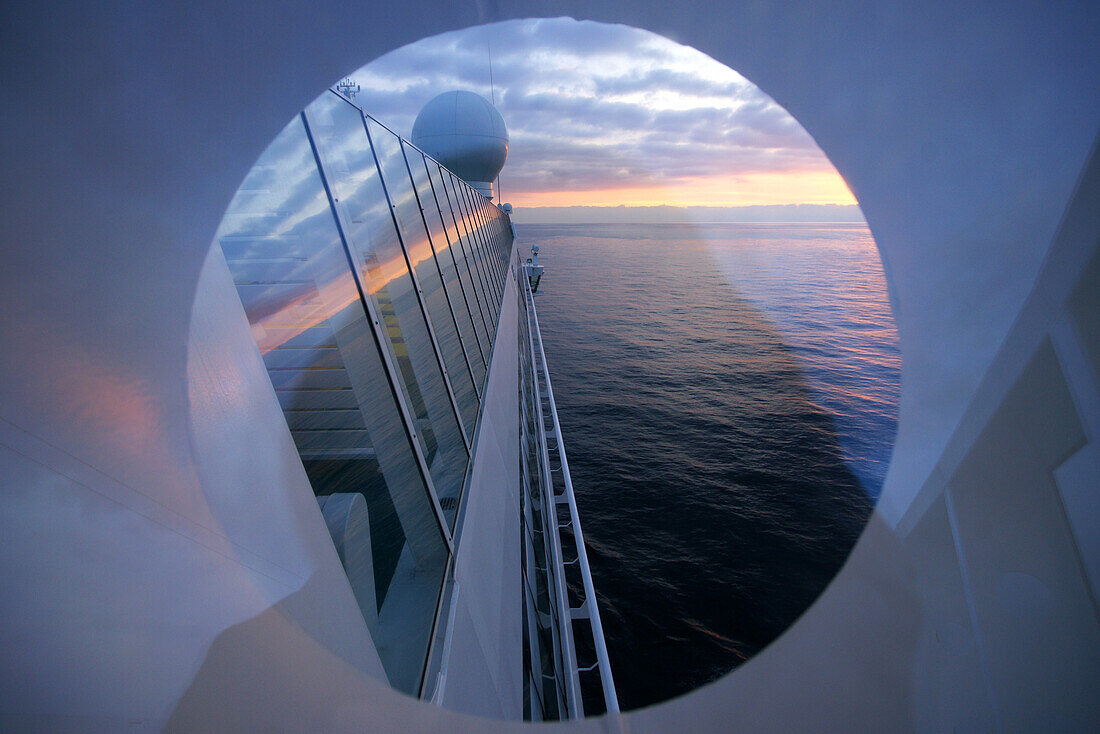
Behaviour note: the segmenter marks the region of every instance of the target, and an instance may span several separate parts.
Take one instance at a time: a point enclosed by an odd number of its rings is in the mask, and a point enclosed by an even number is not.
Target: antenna
[[[487,40],[488,61],[491,90],[491,100],[495,107],[495,88],[493,80],[493,76],[491,52],[491,41]]]
[[[345,77],[342,81],[335,86],[335,88],[351,101],[361,90],[360,85],[356,83],[351,77]]]
[[[487,38],[487,50],[489,71],[491,92],[491,102],[495,108],[495,87],[493,79],[493,75],[491,51],[491,41]],[[502,201],[499,172],[498,171],[496,182],[496,197],[498,201]]]

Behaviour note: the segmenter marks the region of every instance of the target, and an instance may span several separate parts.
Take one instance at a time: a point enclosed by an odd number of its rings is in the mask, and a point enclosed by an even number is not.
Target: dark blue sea
[[[519,225],[521,252],[538,241],[545,272],[536,302],[621,705],[625,710],[648,705],[685,693],[735,668],[781,634],[816,598],[844,563],[879,494],[895,436],[901,360],[880,261],[870,231],[863,224]]]

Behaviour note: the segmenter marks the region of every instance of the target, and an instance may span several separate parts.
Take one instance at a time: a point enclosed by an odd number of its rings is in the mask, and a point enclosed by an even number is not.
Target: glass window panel
[[[502,249],[502,239],[492,214],[496,209],[494,205],[487,201],[482,201],[482,215],[491,245],[491,255],[497,275],[498,281],[500,285],[502,296],[505,282],[504,275],[503,262],[500,256]]]
[[[416,187],[427,223],[431,243],[458,331],[472,372],[473,384],[480,385],[485,377],[485,363],[471,317],[470,306],[463,291],[447,235],[441,210],[429,174],[430,163],[419,151],[406,147],[405,151],[412,169]],[[475,404],[473,421],[464,414],[467,430],[472,432],[477,409]]]
[[[431,194],[422,155],[413,147],[401,145],[408,167],[400,170],[400,184],[390,188],[391,199],[395,202],[398,219],[401,225],[407,254],[417,277],[430,321],[446,367],[468,440],[472,441],[479,403],[475,390],[471,369],[459,338],[457,319],[451,308],[441,275],[432,241],[425,228],[430,218],[436,215],[434,199]],[[389,186],[390,178],[384,168],[384,179]],[[424,190],[428,189],[426,199],[423,195]],[[412,173],[412,184],[407,176]]]
[[[494,205],[487,201],[482,204],[483,217],[486,222],[486,228],[493,247],[492,253],[500,282],[503,290],[504,280],[503,264],[500,258],[500,254],[502,247],[502,241],[501,234],[496,224],[493,214],[497,209]]]
[[[490,262],[488,251],[488,245],[478,209],[478,200],[484,198],[470,187],[464,187],[467,205],[470,216],[471,228],[476,246],[478,259],[481,264],[490,292],[494,322],[498,320],[497,312],[499,308],[500,297],[498,284]]]
[[[468,217],[468,224],[474,244],[476,256],[486,278],[487,284],[491,289],[493,285],[491,274],[485,266],[484,257],[484,250],[485,242],[476,210],[475,201],[478,195],[467,186],[463,186],[462,191]]]
[[[494,220],[496,228],[501,245],[501,261],[507,271],[512,242],[505,215],[497,208],[494,206],[493,211]]]
[[[500,257],[502,268],[505,272],[506,278],[510,267],[510,258],[512,247],[512,239],[508,230],[506,221],[504,216],[499,210],[495,210],[495,224],[498,234],[500,245]]]
[[[432,162],[429,167],[429,175],[434,187],[450,244],[449,253],[455,265],[466,298],[484,358],[487,364],[491,350],[491,345],[484,310],[478,290],[475,286],[476,275],[470,271],[460,243],[461,236],[452,195],[444,181],[450,175],[436,163]]]
[[[493,324],[496,324],[500,307],[500,296],[493,270],[488,261],[488,252],[484,229],[481,222],[481,217],[477,216],[476,200],[483,197],[473,187],[467,186],[463,189],[465,194],[466,210],[470,216],[470,228],[475,247],[477,261],[480,265],[485,278],[485,285],[488,289],[489,303],[492,307],[489,311],[493,316]]]
[[[507,278],[509,267],[509,257],[511,253],[511,241],[510,234],[507,230],[503,214],[496,207],[492,207],[492,212],[494,225],[498,242],[498,255],[502,268]]]
[[[486,221],[486,226],[491,241],[493,245],[493,255],[499,277],[503,287],[504,279],[504,274],[501,261],[499,256],[501,249],[502,242],[501,234],[496,224],[493,214],[496,210],[495,206],[489,202],[485,202],[482,208],[484,217]]]
[[[500,231],[501,250],[500,255],[502,266],[507,277],[511,269],[511,259],[513,241],[504,218],[503,215],[498,215],[498,227]]]
[[[388,295],[393,305],[395,322],[390,328],[394,348],[411,396],[418,383],[423,402],[413,401],[432,477],[444,514],[453,527],[458,500],[464,480],[468,455],[462,441],[452,402],[446,392],[446,383],[437,357],[433,354],[426,322],[417,302],[406,266],[386,278],[377,269],[374,274],[380,288],[374,295],[380,302]],[[398,137],[372,120],[368,120],[374,151],[389,189],[391,203],[404,231],[409,232],[413,242],[419,240],[428,257],[424,271],[429,274],[434,266],[415,195]],[[381,258],[389,250],[399,254],[398,243],[391,239],[378,241],[361,249],[365,259],[374,254]],[[437,270],[431,285],[431,294],[445,310],[447,301],[441,291]],[[468,368],[464,365],[456,374],[469,376]],[[460,351],[456,336],[452,333],[452,343]],[[430,445],[432,433],[436,440],[436,451]],[[421,282],[421,290],[427,295],[428,288]],[[470,383],[470,398],[476,400]]]
[[[398,381],[405,403],[413,417],[416,435],[444,516],[450,521],[455,514],[468,456],[401,245],[360,111],[330,92],[312,103],[306,111],[327,180],[332,190],[352,254],[398,373]],[[372,121],[376,154],[392,172],[397,197],[394,208],[413,195],[397,137]],[[405,187],[398,186],[402,172]]]
[[[456,218],[459,234],[458,247],[466,261],[482,308],[490,344],[495,336],[495,320],[492,313],[491,302],[483,274],[474,252],[474,243],[469,228],[469,219],[463,194],[463,183],[456,177],[448,172],[446,179],[451,197],[453,214]]]
[[[481,198],[479,209],[483,230],[486,234],[487,246],[487,254],[497,282],[499,295],[503,298],[504,280],[498,256],[499,246],[499,241],[494,230],[488,210],[493,206],[486,200]]]
[[[494,264],[493,269],[499,285],[499,273],[496,269],[495,265],[494,250],[494,242],[495,242],[486,207],[489,206],[488,201],[483,197],[479,195],[475,198],[477,205],[477,213],[487,246],[487,253]]]
[[[473,222],[469,210],[468,200],[466,194],[466,186],[462,181],[452,174],[450,178],[458,204],[456,208],[464,236],[460,239],[465,253],[470,265],[471,271],[477,274],[477,284],[480,290],[485,308],[487,325],[491,337],[495,337],[496,315],[494,300],[478,251],[477,240],[473,232]]]
[[[470,196],[474,218],[480,241],[481,251],[495,296],[494,301],[495,305],[498,310],[501,294],[499,276],[496,270],[488,230],[485,224],[482,208],[484,197],[475,191],[471,191]]]
[[[224,254],[292,436],[358,602],[393,686],[413,694],[418,690],[447,556],[446,544],[383,365],[301,118],[297,116],[266,150],[234,198],[216,236]]]
[[[480,209],[483,225],[489,245],[489,255],[498,281],[498,285],[503,296],[504,281],[499,259],[500,240],[491,215],[492,204],[486,201],[482,201]]]

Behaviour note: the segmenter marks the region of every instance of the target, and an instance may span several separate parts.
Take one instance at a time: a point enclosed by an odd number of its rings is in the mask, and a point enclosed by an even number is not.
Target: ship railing
[[[570,716],[583,717],[584,713],[581,691],[581,673],[598,672],[606,713],[619,713],[619,707],[604,634],[559,420],[530,281],[526,266],[521,280],[529,321],[529,344],[536,396],[536,417],[539,426],[545,508],[543,516],[551,526],[548,533],[551,540],[559,623],[558,637],[562,645],[562,656],[569,678],[566,688]],[[595,654],[595,663],[581,667],[578,663],[575,631],[587,621]],[[567,566],[580,578],[579,603],[573,604],[567,586]],[[562,546],[575,548],[574,558],[565,559]]]

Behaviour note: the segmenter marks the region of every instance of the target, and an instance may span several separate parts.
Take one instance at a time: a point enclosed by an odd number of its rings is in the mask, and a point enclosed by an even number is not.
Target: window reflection
[[[476,209],[476,199],[481,198],[479,194],[463,186],[462,194],[467,213],[467,220],[473,248],[473,255],[476,260],[484,278],[495,325],[499,306],[499,296],[494,274],[488,265],[485,242]]]
[[[372,123],[372,137],[386,187],[398,222],[407,257],[412,264],[434,335],[449,377],[449,383],[464,420],[468,422],[467,431],[471,431],[477,414],[477,400],[469,367],[459,342],[455,321],[443,289],[443,285],[425,226],[426,222],[416,190],[410,178],[412,171],[399,138]],[[471,439],[473,434],[467,433],[467,439]]]
[[[217,236],[295,443],[363,615],[393,686],[411,694],[418,690],[447,557],[447,547],[378,351],[376,339],[367,316],[300,116],[295,118],[264,153],[231,203]]]
[[[427,227],[427,236],[408,237],[406,245],[425,296],[432,322],[450,374],[450,381],[460,408],[468,439],[472,442],[479,404],[475,383],[484,378],[484,367],[454,267],[442,267],[450,258],[437,256],[437,249],[446,247],[446,239],[442,234],[438,212],[422,154],[410,146],[402,146],[409,170],[412,174],[417,206],[417,211],[402,212],[402,216],[412,216],[420,226],[412,228],[419,234]],[[475,365],[481,368],[479,378]],[[472,346],[465,349],[463,342]]]
[[[325,94],[309,106],[306,112],[324,170],[346,228],[345,234],[398,373],[401,392],[415,423],[415,433],[443,514],[453,521],[464,476],[467,456],[466,448],[410,274],[381,177],[374,162],[375,156],[393,184],[394,211],[415,203],[397,136],[369,120],[370,140],[360,111],[334,94]]]
[[[454,196],[453,207],[457,217],[461,236],[459,242],[475,283],[475,287],[479,292],[486,316],[486,327],[491,342],[494,337],[496,321],[493,301],[482,265],[477,255],[476,241],[471,229],[471,219],[469,214],[465,188],[458,178],[448,172],[447,181]]]
[[[489,218],[489,226],[490,238],[496,247],[495,255],[499,270],[501,274],[502,280],[506,281],[507,269],[507,258],[508,252],[504,245],[506,238],[501,227],[500,211],[494,206],[486,204],[485,209]]]
[[[467,185],[331,91],[294,119],[265,151],[234,198],[217,235],[274,390],[353,591],[392,685],[411,694],[419,692],[448,556],[448,530],[455,520],[490,357],[512,236],[499,236],[493,227],[501,212]]]
[[[499,296],[503,298],[504,282],[503,275],[494,245],[495,240],[493,236],[491,221],[488,210],[492,207],[485,198],[478,196],[478,214],[482,233],[486,248],[486,254],[496,282]]]
[[[478,307],[480,318],[478,322],[479,334],[484,346],[483,351],[488,361],[490,359],[492,339],[491,323],[486,299],[480,286],[477,272],[471,268],[470,260],[466,253],[465,234],[462,225],[462,209],[454,192],[454,185],[449,172],[440,166],[437,171],[440,188],[447,202],[444,212],[450,219],[451,250],[462,277]]]
[[[496,272],[492,266],[484,227],[479,209],[479,204],[484,198],[475,191],[468,191],[466,196],[472,224],[471,224],[477,248],[477,254],[484,270],[495,310],[499,307],[500,298],[499,285]]]
[[[475,387],[482,385],[485,380],[488,350],[483,343],[485,339],[480,311],[467,275],[463,275],[456,259],[456,248],[452,246],[454,235],[453,228],[448,228],[444,207],[449,207],[439,176],[439,165],[426,156],[421,156],[424,167],[424,181],[417,184],[428,223],[432,241],[454,313],[458,322],[460,334],[472,367]]]

